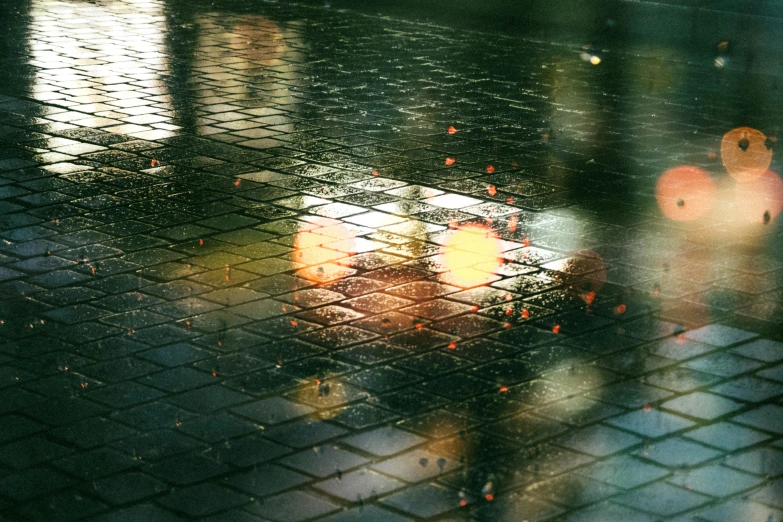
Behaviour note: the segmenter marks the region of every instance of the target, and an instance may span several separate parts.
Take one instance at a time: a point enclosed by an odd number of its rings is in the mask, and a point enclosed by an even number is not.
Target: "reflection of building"
[[[262,15],[247,15],[232,19],[216,13],[202,13],[195,19],[194,28],[198,35],[193,60],[192,75],[212,88],[196,91],[195,103],[208,113],[197,120],[197,133],[203,135],[227,132],[246,141],[237,143],[261,149],[285,144],[270,139],[296,130],[292,122],[290,111],[295,109],[299,101],[292,88],[299,84],[299,75],[291,72],[281,73],[282,68],[291,67],[287,59],[304,46],[297,31],[289,30]],[[210,110],[210,105],[223,106],[219,115]],[[235,105],[236,111],[224,112]]]
[[[164,47],[166,24],[162,4],[135,0],[113,1],[97,3],[33,0],[31,8],[30,29],[34,36],[30,44],[31,61],[37,72],[30,96],[40,101],[69,107],[63,114],[49,114],[47,118],[55,121],[54,128],[88,127],[150,140],[169,136],[176,127],[170,124],[168,93],[162,91],[151,97],[150,88],[158,84],[168,69],[168,60]],[[73,27],[74,20],[81,20],[81,25]]]

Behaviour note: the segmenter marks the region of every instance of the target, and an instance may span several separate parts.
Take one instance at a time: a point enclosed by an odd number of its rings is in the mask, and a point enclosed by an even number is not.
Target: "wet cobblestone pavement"
[[[648,521],[773,522],[783,520],[783,354],[781,309],[783,236],[777,215],[783,207],[779,157],[749,183],[736,183],[731,154],[773,151],[781,116],[779,78],[663,56],[643,56],[539,43],[304,5],[106,0],[34,0],[3,5],[3,73],[0,84],[0,521],[384,521]],[[723,134],[744,125],[764,132],[740,131],[729,149],[720,150]]]

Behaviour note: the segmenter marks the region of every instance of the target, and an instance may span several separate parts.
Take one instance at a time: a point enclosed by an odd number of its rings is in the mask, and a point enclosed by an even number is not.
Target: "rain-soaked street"
[[[0,521],[168,522],[172,521],[475,522],[781,522],[783,516],[783,194],[778,128],[783,120],[783,59],[739,53],[718,34],[707,52],[520,37],[477,24],[475,30],[319,3],[177,0],[4,0],[0,13]]]

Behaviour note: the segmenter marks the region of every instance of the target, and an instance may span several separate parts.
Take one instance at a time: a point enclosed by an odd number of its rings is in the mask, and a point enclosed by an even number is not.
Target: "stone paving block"
[[[728,522],[739,519],[746,520],[749,522],[765,522],[771,517],[773,519],[780,518],[783,514],[780,510],[772,508],[750,501],[738,499],[723,503],[707,509],[699,511],[697,516],[702,519],[712,522]]]
[[[510,522],[518,519],[520,513],[524,513],[528,520],[535,521],[549,520],[565,512],[562,508],[550,503],[538,500],[532,497],[516,492],[502,496],[491,502],[487,502],[475,508],[473,512],[475,517],[483,521],[489,521]]]
[[[90,522],[131,522],[137,520],[147,520],[157,522],[178,522],[185,520],[185,516],[169,511],[147,503],[141,503],[131,507],[116,509],[106,514],[100,515],[90,518]]]
[[[269,497],[262,502],[256,502],[250,506],[250,511],[270,520],[282,522],[290,521],[295,522],[328,514],[339,509],[338,505],[324,498],[305,492],[294,491],[288,493],[284,493],[273,497]]]
[[[783,364],[778,364],[778,365],[756,372],[756,375],[760,377],[778,382],[783,382]]]
[[[499,435],[507,438],[515,442],[527,445],[534,444],[546,439],[550,439],[568,430],[565,425],[551,420],[542,418],[526,413],[520,413],[498,423],[490,425],[488,428]]]
[[[404,487],[405,483],[367,469],[360,469],[341,476],[339,481],[332,479],[328,479],[315,484],[314,487],[333,496],[338,497],[350,502],[357,502],[375,499],[377,497]]]
[[[67,492],[50,495],[43,501],[34,502],[24,505],[17,510],[28,518],[35,520],[49,520],[55,517],[64,521],[78,520],[83,517],[99,512],[105,508],[104,504],[92,498],[80,494],[77,492],[69,491]]]
[[[692,393],[669,400],[661,404],[662,408],[689,416],[707,420],[712,420],[743,408],[742,404],[723,397],[712,394],[701,392],[694,392]]]
[[[769,432],[779,433],[783,432],[783,420],[781,420],[781,407],[776,405],[769,404],[733,417],[732,420],[739,423],[752,426],[759,429]]]
[[[77,421],[81,419],[106,412],[106,408],[87,400],[77,397],[72,398],[41,403],[33,406],[28,409],[28,415],[37,420],[53,425],[66,425]]]
[[[678,416],[666,413],[659,410],[653,409],[648,412],[646,408],[606,420],[605,423],[618,427],[620,427],[648,438],[657,438],[670,435],[693,426],[693,422]]]
[[[751,376],[746,376],[714,386],[710,390],[716,393],[747,402],[758,402],[783,395],[783,386],[767,380],[761,379]]]
[[[22,469],[69,454],[72,451],[68,448],[50,441],[42,437],[29,437],[0,447],[0,462],[8,466],[18,469]]]
[[[234,408],[232,411],[265,425],[283,422],[306,415],[316,411],[308,406],[295,403],[279,397],[274,397]]]
[[[761,448],[728,456],[726,460],[726,465],[752,473],[765,476],[775,477],[783,473],[783,456],[780,451],[770,448]]]
[[[720,347],[724,347],[757,337],[757,334],[731,327],[722,325],[709,325],[698,329],[689,331],[684,335],[688,339]]]
[[[402,390],[390,392],[370,399],[371,403],[400,414],[411,415],[419,414],[435,408],[443,406],[449,402],[444,398],[430,395],[415,389],[403,388]],[[453,415],[446,423],[454,419]]]
[[[65,488],[72,484],[73,480],[64,474],[47,468],[35,468],[8,475],[0,480],[0,486],[3,489],[5,497],[18,501],[24,501],[38,496],[45,495],[53,491]]]
[[[731,351],[742,356],[767,362],[773,362],[783,360],[783,343],[776,342],[768,339],[758,339],[732,349]]]
[[[264,497],[299,485],[308,482],[310,479],[304,475],[297,473],[276,465],[261,465],[254,468],[250,471],[232,475],[225,479],[226,483],[236,488],[258,497]]]
[[[165,484],[141,473],[127,473],[99,480],[95,482],[95,492],[105,501],[114,504],[123,504],[159,494],[168,488]]]
[[[679,438],[671,438],[645,448],[639,452],[640,456],[668,467],[693,466],[716,458],[722,455],[722,453],[704,446]]]
[[[391,456],[423,443],[425,439],[409,432],[392,427],[383,427],[366,432],[341,439],[341,443],[358,449],[370,454],[380,456]]]
[[[173,427],[169,426],[170,428],[179,430],[191,436],[213,444],[231,439],[238,436],[257,432],[260,428],[254,423],[248,422],[226,412],[222,412],[209,415],[203,415],[175,422]]]
[[[194,517],[200,517],[248,503],[250,498],[218,484],[212,484],[208,483],[175,490],[160,499],[162,504],[177,511],[182,512]]]
[[[100,448],[91,451],[68,457],[55,461],[52,464],[56,467],[84,480],[100,478],[104,476],[113,474],[140,466],[141,462],[125,454],[110,448]]]
[[[407,522],[413,519],[389,511],[375,505],[361,506],[349,509],[325,517],[321,520],[327,522]]]
[[[171,457],[150,466],[145,470],[154,476],[171,484],[182,486],[199,482],[206,478],[211,478],[228,472],[230,468],[224,464],[219,463],[214,460],[192,453]]]
[[[192,411],[203,412],[213,412],[242,402],[246,402],[254,397],[239,393],[218,385],[212,385],[185,392],[166,399],[176,405]]]
[[[220,513],[203,519],[207,522],[257,522],[260,518],[238,508],[225,511]]]
[[[624,491],[616,487],[599,482],[599,481],[577,475],[564,476],[548,481],[532,485],[525,490],[530,494],[562,504],[574,507],[579,507],[595,503],[619,494]]]
[[[55,438],[63,440],[80,448],[91,448],[99,446],[134,435],[137,431],[130,427],[114,420],[101,417],[92,417],[54,430],[52,434]]]
[[[654,515],[647,514],[619,505],[608,502],[603,502],[587,508],[573,512],[564,519],[570,522],[603,522],[607,520],[632,520],[642,522],[650,522],[657,519]]]
[[[598,425],[592,427],[584,428],[571,432],[559,440],[558,444],[577,451],[596,456],[604,457],[618,452],[639,444],[643,441],[637,437],[619,430],[603,426]]]
[[[266,440],[257,435],[249,435],[247,436],[225,441],[222,445],[214,447],[213,457],[219,462],[224,463],[228,463],[240,468],[245,468],[269,461],[291,452],[287,447]]]
[[[140,458],[146,461],[155,461],[204,446],[199,441],[176,431],[173,428],[149,431],[114,442],[112,446],[136,458]]]
[[[347,430],[328,422],[317,420],[310,418],[305,418],[269,430],[265,430],[265,436],[271,439],[284,444],[298,448],[312,446],[340,436],[346,434]]]
[[[779,478],[764,485],[761,489],[750,496],[751,500],[767,506],[771,506],[779,509],[783,508],[783,502],[781,502],[781,488],[783,488],[783,481]]]
[[[368,459],[347,451],[343,450],[332,445],[324,445],[286,457],[282,462],[291,467],[312,475],[319,477],[325,477],[337,473],[343,472],[367,463]]]
[[[707,385],[716,383],[721,380],[719,376],[683,367],[676,367],[646,375],[642,379],[644,383],[661,388],[678,392],[686,392],[701,388]]]
[[[613,500],[618,503],[660,516],[669,517],[709,502],[710,498],[704,495],[663,483],[655,483],[632,491]]]
[[[422,518],[428,518],[442,514],[460,507],[459,497],[455,491],[431,484],[422,484],[391,495],[383,499],[381,503]]]
[[[695,470],[676,473],[669,481],[687,489],[717,497],[725,497],[752,488],[762,481],[757,477],[717,465],[700,467]]]
[[[416,449],[372,465],[371,469],[410,483],[414,483],[433,478],[437,476],[454,470],[460,467],[457,461],[433,453],[427,450]]]
[[[760,363],[745,358],[739,357],[726,353],[718,353],[697,358],[684,363],[683,367],[690,368],[726,377],[750,372],[759,367]]]
[[[171,345],[162,347],[142,352],[138,356],[156,363],[169,367],[174,367],[183,365],[197,361],[211,356],[211,353],[189,345],[185,343],[178,343]]]
[[[666,476],[670,473],[667,469],[656,466],[630,456],[621,456],[608,459],[580,469],[577,473],[593,478],[620,488],[633,488],[659,479]]]
[[[352,405],[341,407],[335,410],[331,413],[329,418],[334,422],[355,430],[373,427],[383,424],[387,424],[394,421],[399,417],[396,414],[370,404],[362,403],[358,403]]]

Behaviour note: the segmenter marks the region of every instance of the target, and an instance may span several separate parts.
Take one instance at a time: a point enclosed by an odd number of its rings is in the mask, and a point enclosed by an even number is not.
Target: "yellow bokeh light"
[[[499,267],[502,263],[502,242],[491,228],[478,224],[468,224],[450,232],[445,238],[442,244],[440,253],[443,265],[448,269],[446,276],[450,283],[463,287],[471,287],[486,283],[493,279],[493,275],[487,271],[476,269],[479,264],[483,269]]]

